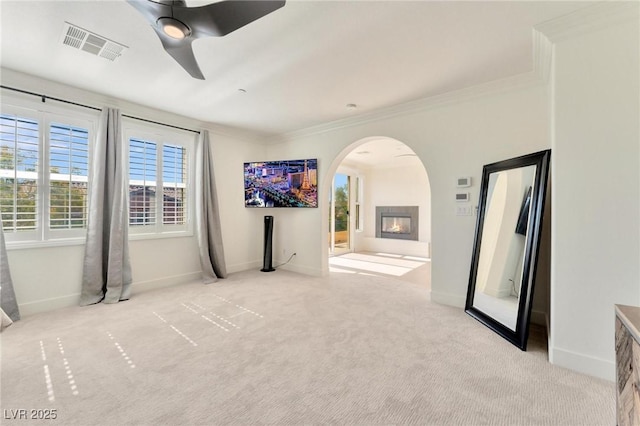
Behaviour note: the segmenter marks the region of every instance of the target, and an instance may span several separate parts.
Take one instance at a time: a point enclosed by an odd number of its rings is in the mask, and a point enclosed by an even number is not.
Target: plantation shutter
[[[38,203],[38,175],[39,143],[39,126],[37,121],[3,113],[0,117],[0,209],[4,231],[8,233],[16,233],[26,231],[35,231],[37,227]]]
[[[187,160],[186,149],[180,146],[164,144],[163,149],[163,161],[162,165],[163,185],[163,224],[173,224],[180,225],[186,223],[186,200]]]
[[[89,146],[89,130],[55,123],[50,126],[49,138],[50,148],[49,170],[50,174],[50,212],[49,225],[51,229],[86,228],[87,220],[87,197]]]
[[[131,138],[129,144],[129,186],[130,206],[129,221],[130,225],[155,225],[156,221],[156,200],[157,178],[157,144],[154,142]]]

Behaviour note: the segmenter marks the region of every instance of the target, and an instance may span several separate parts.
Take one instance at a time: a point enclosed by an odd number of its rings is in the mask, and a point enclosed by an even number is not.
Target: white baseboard
[[[549,347],[549,360],[552,364],[588,375],[614,382],[616,377],[615,370],[615,362],[597,358],[582,354],[563,349]]]
[[[430,296],[432,302],[455,307],[464,308],[466,303],[466,296],[462,296],[448,293],[435,292],[431,289]]]
[[[76,306],[79,306],[80,297],[80,293],[70,295],[24,303],[25,304],[19,304],[19,310],[21,317],[25,317],[54,310]]]
[[[163,288],[184,284],[200,280],[202,280],[202,275],[201,271],[195,271],[189,273],[166,277],[158,279],[136,282],[132,283],[131,290],[132,294]]]
[[[281,269],[298,273],[306,275],[319,277],[323,276],[322,271],[316,268],[311,268],[304,266],[303,266],[290,263],[282,266],[277,269]]]
[[[293,262],[291,262],[285,265],[286,260],[274,259],[272,262],[274,268],[286,270],[312,276],[322,276],[322,271],[315,268],[310,268],[305,266],[297,265]],[[254,261],[240,264],[230,265],[227,266],[227,273],[233,273],[251,270],[260,270],[263,266],[263,261]]]
[[[253,269],[260,269],[262,266],[262,261],[257,260],[255,261],[235,264],[231,265],[227,265],[227,273],[233,273],[240,272]]]
[[[79,306],[80,298],[80,293],[76,293],[68,295],[19,304],[19,309],[21,317],[23,317],[70,307]],[[201,280],[201,271],[189,273],[153,280],[132,283],[131,288],[132,294],[162,288],[178,285]]]

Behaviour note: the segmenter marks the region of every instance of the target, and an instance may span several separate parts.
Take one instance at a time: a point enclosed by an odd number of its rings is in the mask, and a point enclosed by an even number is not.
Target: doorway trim
[[[333,176],[330,193],[329,234],[329,256],[334,256],[343,254],[354,251],[353,239],[352,212],[352,185],[351,181],[354,176],[347,172],[337,171]],[[346,230],[343,231],[336,231],[336,190],[336,177],[341,176],[347,178],[345,183],[347,188],[346,195],[347,200],[346,213]],[[344,244],[336,239],[338,232],[345,236],[346,247],[337,248],[338,244]]]
[[[329,193],[332,189],[334,176],[339,169],[346,157],[360,146],[376,140],[387,140],[391,143],[400,143],[407,146],[416,152],[409,144],[401,140],[387,136],[369,136],[355,141],[345,146],[335,157],[328,168],[325,172],[325,177],[321,181],[321,185],[319,189],[319,197],[325,200],[329,201]],[[329,274],[329,242],[327,236],[329,232],[329,209],[321,208],[321,228],[320,232],[324,236],[321,240],[321,250],[322,256],[320,264],[321,266],[321,275],[325,276]],[[428,176],[427,168],[422,158],[418,155],[420,161],[425,172]],[[432,253],[432,246],[428,252]]]

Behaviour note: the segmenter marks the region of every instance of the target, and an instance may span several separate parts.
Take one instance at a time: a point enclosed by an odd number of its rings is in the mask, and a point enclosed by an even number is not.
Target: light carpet
[[[615,425],[615,384],[548,364],[543,338],[526,353],[519,350],[458,309],[431,303],[426,289],[395,278],[354,274],[332,273],[328,278],[310,277],[284,270],[268,273],[248,270],[211,285],[192,284],[137,294],[129,301],[117,304],[70,308],[24,318],[1,334],[1,394],[2,424],[115,425],[157,425],[352,424],[356,425],[403,424],[436,425]],[[57,418],[44,421],[30,418],[48,414]],[[11,419],[23,413],[28,419]]]

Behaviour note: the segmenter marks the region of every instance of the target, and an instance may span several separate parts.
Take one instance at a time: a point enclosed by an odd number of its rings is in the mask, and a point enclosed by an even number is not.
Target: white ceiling
[[[207,80],[193,79],[163,50],[157,36],[140,14],[124,0],[98,1],[15,1],[1,0],[1,63],[3,67],[201,120],[245,129],[267,136],[283,133],[529,71],[533,68],[532,55],[532,29],[534,25],[588,6],[586,2],[454,1],[288,1],[284,7],[224,37],[195,40],[194,53]],[[60,38],[66,21],[130,47],[121,57],[113,62],[63,45]],[[206,4],[211,1],[186,1],[189,6]],[[348,103],[358,104],[356,109],[345,108]]]
[[[347,155],[341,164],[342,167],[365,168],[395,168],[400,167],[404,169],[419,166],[423,166],[421,161],[412,149],[402,142],[386,138],[375,138],[357,147]]]

